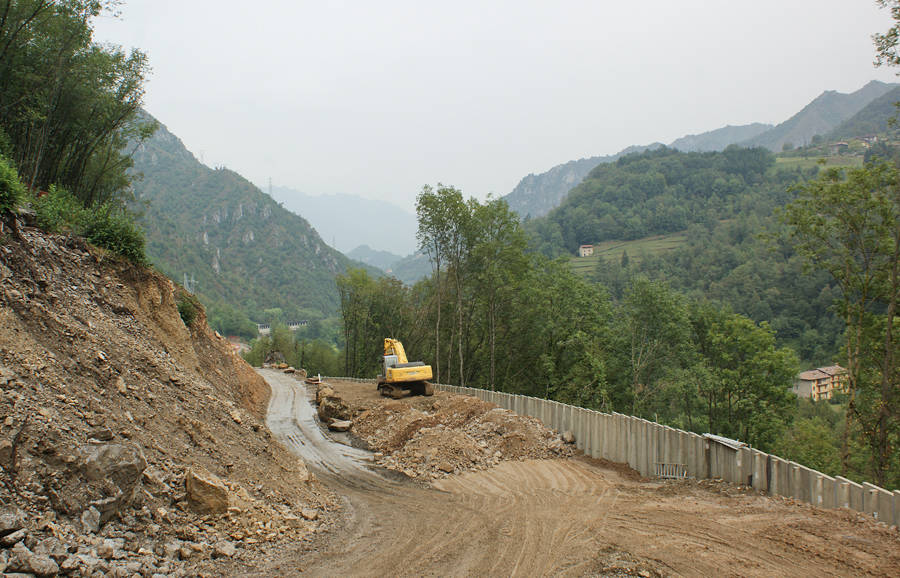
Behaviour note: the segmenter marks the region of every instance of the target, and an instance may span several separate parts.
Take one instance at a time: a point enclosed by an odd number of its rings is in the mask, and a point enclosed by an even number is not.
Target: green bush
[[[25,188],[20,180],[15,167],[8,159],[0,154],[0,216],[11,212],[21,203],[25,196]]]
[[[78,234],[86,238],[89,242],[126,258],[136,264],[146,264],[145,238],[143,233],[125,208],[110,202],[91,208],[84,208],[81,203],[75,196],[64,189],[52,186],[48,194],[34,200],[37,225],[48,231]]]
[[[131,216],[122,208],[106,203],[89,212],[89,217],[86,221],[84,228],[83,235],[89,242],[122,256],[136,264],[147,264],[144,234],[138,227]]]
[[[178,311],[185,325],[189,328],[191,328],[199,313],[199,307],[194,298],[183,292],[180,292],[176,301]]]
[[[32,204],[36,214],[36,222],[39,227],[45,230],[55,232],[80,232],[80,225],[86,217],[84,208],[81,203],[75,196],[64,189],[51,185],[49,193],[35,199]]]

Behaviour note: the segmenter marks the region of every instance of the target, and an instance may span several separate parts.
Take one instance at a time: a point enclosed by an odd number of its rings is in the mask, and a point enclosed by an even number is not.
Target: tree
[[[792,421],[795,408],[795,399],[790,387],[796,370],[797,360],[792,350],[776,347],[774,334],[767,323],[756,324],[747,317],[703,306],[694,313],[693,325],[703,363],[713,377],[701,391],[707,402],[708,424],[711,432],[740,439],[768,451],[781,431]]]
[[[131,178],[127,172],[132,163],[125,147],[150,136],[157,125],[138,116],[144,92],[144,81],[149,69],[146,55],[137,50],[127,54],[118,48],[98,45],[92,42],[92,20],[104,12],[111,13],[119,2],[112,0],[9,0],[0,4],[0,128],[10,156],[18,167],[23,180],[30,189],[46,189],[53,183],[67,188],[87,207],[125,196]]]
[[[441,367],[440,362],[440,341],[441,297],[442,293],[441,274],[442,265],[446,258],[448,240],[447,233],[449,226],[449,218],[440,198],[430,186],[426,185],[418,196],[416,202],[416,208],[418,224],[417,237],[420,250],[425,251],[432,263],[436,289],[435,294],[436,303],[435,336],[435,380],[440,382]]]
[[[633,280],[622,305],[622,325],[619,335],[623,357],[627,358],[627,369],[630,379],[628,395],[631,399],[631,413],[641,413],[644,403],[656,394],[662,375],[671,368],[682,367],[685,356],[690,347],[690,324],[686,305],[683,299],[662,283],[652,282],[642,276]]]
[[[501,199],[490,199],[483,205],[474,202],[473,220],[474,224],[471,243],[471,252],[477,297],[484,303],[487,310],[490,366],[489,379],[490,390],[494,390],[496,381],[496,347],[499,310],[512,298],[528,264],[525,252],[526,246],[526,238],[519,224],[517,215],[510,210],[506,202]]]
[[[900,410],[897,406],[897,398],[900,393],[900,373],[897,362],[900,357],[894,328],[900,296],[900,176],[896,167],[888,164],[870,164],[843,173],[835,169],[827,171],[819,178],[797,187],[797,199],[785,208],[783,219],[790,227],[790,237],[809,267],[825,270],[835,281],[840,291],[838,305],[845,322],[845,353],[849,385],[849,401],[842,453],[842,466],[846,471],[849,461],[849,434],[854,430],[852,420],[858,421],[872,456],[872,468],[877,481],[883,485],[889,474],[900,432]]]
[[[876,57],[875,61],[876,65],[900,66],[900,51],[898,51],[898,42],[900,42],[900,0],[876,0],[877,5],[890,10],[894,23],[888,31],[884,33],[877,33],[873,35],[873,39],[876,50]]]
[[[457,345],[459,368],[459,384],[464,385],[465,370],[463,349],[464,333],[463,286],[464,267],[469,246],[470,232],[471,210],[464,200],[461,192],[457,189],[438,184],[436,191],[426,185],[417,199],[417,215],[419,219],[419,229],[417,235],[421,246],[430,255],[438,281],[437,285],[438,315],[435,332],[436,338],[435,352],[439,352],[440,300],[441,291],[440,276],[440,264],[445,261],[454,280],[457,308]],[[439,363],[438,356],[435,363]]]

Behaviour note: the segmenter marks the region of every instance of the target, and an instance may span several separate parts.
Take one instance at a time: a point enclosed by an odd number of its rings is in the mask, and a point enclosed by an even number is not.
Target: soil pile
[[[269,394],[268,385],[233,352],[226,340],[208,330],[202,310],[189,331],[176,310],[176,287],[161,275],[119,260],[77,239],[22,228],[22,239],[6,236],[0,245],[0,510],[0,569],[9,572],[133,575],[219,573],[229,560],[254,559],[285,542],[296,543],[329,525],[335,498],[308,473],[304,463],[274,441],[262,422]]]
[[[331,380],[319,386],[322,391],[334,390],[322,400],[347,406],[353,418],[352,433],[367,443],[374,452],[376,463],[414,478],[429,480],[467,471],[487,469],[507,460],[541,459],[572,456],[574,447],[562,442],[556,432],[547,428],[537,419],[519,415],[474,397],[438,392],[432,397],[416,396],[395,400],[379,397],[374,384]]]

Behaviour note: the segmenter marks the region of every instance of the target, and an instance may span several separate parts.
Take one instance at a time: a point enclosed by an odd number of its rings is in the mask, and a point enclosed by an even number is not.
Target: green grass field
[[[776,168],[797,168],[805,169],[818,166],[823,159],[825,161],[824,165],[828,167],[846,166],[851,167],[859,167],[863,165],[863,157],[859,156],[843,156],[815,157],[811,156],[807,158],[799,157],[776,157]]]
[[[593,274],[600,260],[607,262],[617,262],[621,260],[623,252],[627,252],[630,261],[638,264],[644,255],[654,255],[670,251],[684,244],[687,240],[686,231],[667,235],[659,235],[631,241],[607,241],[594,245],[594,254],[589,257],[571,257],[570,266],[574,272],[587,276]]]

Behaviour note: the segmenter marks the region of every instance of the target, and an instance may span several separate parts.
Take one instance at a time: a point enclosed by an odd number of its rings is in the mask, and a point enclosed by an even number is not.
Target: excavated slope
[[[183,574],[214,567],[217,575],[232,561],[257,559],[284,542],[297,543],[330,524],[333,497],[307,471],[304,463],[275,442],[262,422],[269,397],[268,385],[221,338],[208,330],[202,311],[189,331],[176,309],[176,288],[165,276],[134,266],[74,238],[23,228],[21,237],[8,234],[0,239],[0,496],[0,569],[32,572],[31,566],[54,563],[64,571]],[[185,479],[190,470],[218,477],[231,505],[226,513],[200,515],[185,491]],[[93,527],[91,508],[102,513],[100,528]]]

